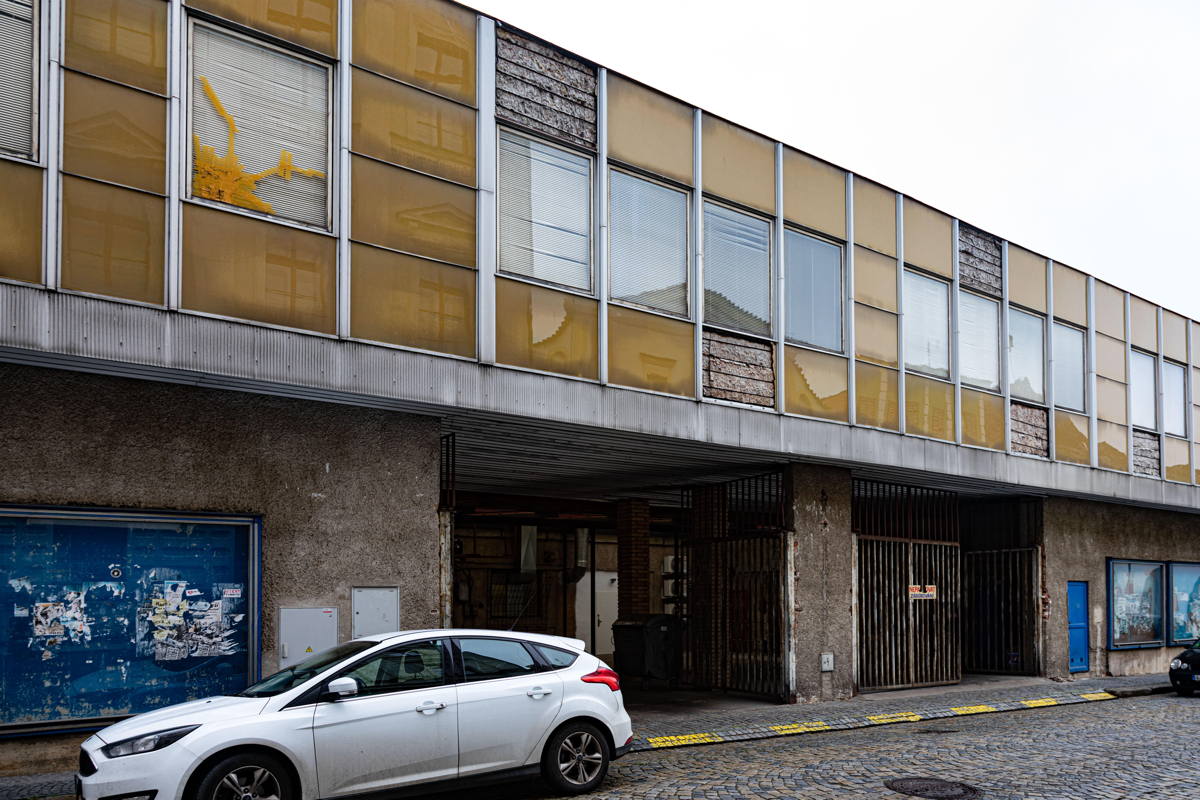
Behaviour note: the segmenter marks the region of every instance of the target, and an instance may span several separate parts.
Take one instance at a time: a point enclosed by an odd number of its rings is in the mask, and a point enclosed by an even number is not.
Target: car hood
[[[105,728],[97,733],[97,737],[108,744],[134,737],[168,729],[258,715],[268,702],[267,698],[228,696],[218,696],[170,706],[153,711],[140,714]]]

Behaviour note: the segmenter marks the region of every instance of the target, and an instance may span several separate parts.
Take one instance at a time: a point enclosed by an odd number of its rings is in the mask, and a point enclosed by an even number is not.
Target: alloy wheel
[[[578,731],[567,736],[559,747],[558,764],[560,773],[565,780],[574,785],[586,785],[596,778],[603,765],[603,752],[600,743],[594,735],[585,731]]]
[[[269,769],[257,766],[244,766],[233,770],[222,778],[213,791],[211,800],[280,800],[280,782]]]

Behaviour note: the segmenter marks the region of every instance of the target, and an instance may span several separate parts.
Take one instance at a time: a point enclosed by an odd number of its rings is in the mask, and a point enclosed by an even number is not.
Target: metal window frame
[[[1053,318],[1050,323],[1051,327],[1058,326],[1074,331],[1082,335],[1081,374],[1083,379],[1084,399],[1084,408],[1075,408],[1059,402],[1056,395],[1052,405],[1053,409],[1061,409],[1068,412],[1082,415],[1087,414],[1090,407],[1088,400],[1087,384],[1089,368],[1088,330],[1058,318]],[[1053,356],[1053,340],[1051,340],[1049,368],[1050,373],[1053,374],[1055,363]]]
[[[848,424],[857,425],[857,393],[856,374],[857,370],[856,347],[856,332],[853,320],[855,297],[855,223],[853,210],[854,198],[854,173],[847,171],[845,179],[845,191],[846,240],[844,255],[844,282],[843,315],[844,339],[847,361],[847,376]],[[857,680],[857,659],[855,659],[854,674]]]
[[[477,16],[476,165],[476,268],[477,272],[476,305],[476,359],[483,364],[496,364],[496,321],[495,280],[498,258],[497,194],[498,170],[498,136],[495,113],[496,73],[495,21],[489,16]]]
[[[1001,379],[1001,363],[1004,359],[1003,354],[1003,342],[1001,338],[1002,301],[994,296],[990,296],[969,287],[965,287],[960,284],[958,288],[958,294],[968,294],[975,298],[991,303],[995,306],[997,322],[995,332],[995,340],[997,348],[995,367],[996,367],[997,386],[984,386],[961,378],[961,363],[956,364],[956,372],[959,376],[961,385],[968,390],[980,391],[997,395],[1003,395],[1003,383]],[[956,305],[961,307],[961,298],[956,298]],[[961,329],[956,336],[956,342],[961,333]],[[960,356],[960,351],[956,346],[956,350]]]
[[[773,245],[769,264],[774,271],[774,289],[772,301],[769,305],[772,318],[774,337],[773,367],[774,371],[774,405],[777,412],[782,413],[786,407],[785,353],[786,341],[786,291],[785,244],[786,234],[784,209],[783,144],[775,141],[773,149],[775,222],[769,234]]]
[[[691,205],[691,237],[690,281],[693,291],[691,302],[691,316],[695,324],[694,337],[694,396],[698,403],[704,399],[704,363],[703,354],[704,332],[704,261],[703,174],[703,113],[701,109],[693,108],[693,201]]]
[[[1046,307],[1043,338],[1044,382],[1044,395],[1047,412],[1047,457],[1052,460],[1056,458],[1055,412],[1054,359],[1053,341],[1054,327],[1054,286],[1053,278],[1054,262],[1047,257],[1044,261],[1044,281],[1046,296]]]
[[[954,287],[954,281],[911,265],[905,264],[899,268],[901,273],[901,281],[905,280],[904,275],[910,273],[914,276],[936,282],[946,287],[946,324],[947,344],[946,351],[948,366],[946,375],[935,375],[904,363],[905,375],[911,373],[934,380],[953,383],[955,379],[954,360],[954,321],[952,313],[952,306],[954,302],[950,294]],[[901,309],[901,316],[908,313]]]
[[[1107,635],[1106,650],[1113,651],[1148,649],[1158,649],[1168,646],[1166,600],[1168,595],[1167,576],[1167,561],[1106,557],[1106,605],[1105,610]],[[1115,564],[1142,564],[1155,565],[1161,567],[1160,580],[1160,620],[1163,637],[1155,642],[1122,645],[1114,645],[1114,630],[1113,619],[1114,595],[1112,589],[1114,581],[1113,572]]]
[[[1042,340],[1042,357],[1039,361],[1043,371],[1043,400],[1034,400],[1011,395],[1011,384],[1008,391],[1009,397],[1019,403],[1037,406],[1049,407],[1047,401],[1048,392],[1047,373],[1047,318],[1044,314],[1010,303],[1007,309],[1007,316],[1015,312],[1040,320],[1043,335]]]
[[[961,447],[963,438],[962,425],[962,388],[960,354],[960,306],[961,298],[960,263],[961,249],[960,245],[959,222],[958,218],[951,218],[951,295],[949,299],[950,307],[950,373],[954,388],[953,393],[954,408],[953,415],[953,442]]]
[[[1085,401],[1088,405],[1089,455],[1089,467],[1098,468],[1098,441],[1097,376],[1095,310],[1095,280],[1093,276],[1088,275],[1086,281],[1087,326],[1086,333],[1086,350]]]
[[[774,216],[769,216],[760,211],[756,213],[729,201],[706,194],[701,194],[697,204],[700,208],[700,215],[703,223],[704,210],[710,204],[763,222],[768,226],[767,241],[769,249],[767,262],[768,266],[767,285],[769,294],[767,312],[769,318],[767,322],[767,331],[763,333],[752,332],[717,323],[705,322],[704,325],[713,329],[774,343],[777,337],[776,324],[774,317],[777,291],[775,274],[777,253]]]
[[[31,0],[31,57],[30,152],[26,154],[14,151],[0,149],[0,159],[31,165],[44,166],[47,148],[43,146],[48,130],[53,130],[53,126],[48,124],[46,104],[48,92],[42,90],[43,86],[47,86],[54,68],[60,65],[61,41],[57,36],[58,14],[44,13],[44,7],[51,5],[53,0]],[[61,15],[61,3],[54,6]]]
[[[844,298],[846,294],[847,274],[847,249],[845,243],[829,236],[818,234],[790,223],[782,222],[780,226],[780,275],[784,277],[787,267],[787,234],[793,234],[801,236],[836,247],[839,251],[839,297]],[[844,307],[841,312],[842,322],[838,331],[840,349],[833,349],[802,340],[788,337],[786,333],[786,278],[782,277],[778,280],[780,301],[783,314],[779,318],[779,338],[782,344],[788,346],[795,346],[835,355],[843,356],[847,355],[846,341],[847,339]]]
[[[609,383],[609,336],[608,303],[610,291],[609,256],[609,208],[610,176],[608,164],[607,79],[607,68],[601,67],[596,70],[596,102],[597,106],[595,174],[591,186],[593,193],[591,208],[594,212],[590,221],[592,255],[595,285],[598,303],[597,313],[598,333],[597,349],[598,357],[597,379],[603,386]]]
[[[898,432],[903,435],[907,433],[907,373],[904,343],[905,330],[904,281],[906,265],[904,255],[904,194],[894,191],[896,255],[897,268],[896,279],[896,299],[897,311],[896,315],[897,335],[898,415]]]

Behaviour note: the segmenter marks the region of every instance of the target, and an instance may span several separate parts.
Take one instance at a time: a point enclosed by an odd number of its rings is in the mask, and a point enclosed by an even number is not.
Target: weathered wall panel
[[[1147,475],[1156,477],[1160,476],[1160,440],[1158,434],[1134,430],[1133,435],[1133,466],[1132,471],[1136,474]]]
[[[1011,423],[1011,439],[1013,452],[1044,457],[1049,457],[1048,413],[1045,409],[1013,402],[1010,407]]]
[[[505,120],[549,136],[591,149],[596,147],[596,72],[593,66],[551,46],[508,28],[498,27],[496,33],[496,115],[499,120]]]
[[[768,342],[705,329],[703,336],[703,378],[704,396],[767,407],[773,407],[775,400],[775,381],[773,345]]]
[[[959,279],[962,286],[999,298],[1002,293],[1002,264],[1001,243],[999,239],[964,223],[959,224]]]

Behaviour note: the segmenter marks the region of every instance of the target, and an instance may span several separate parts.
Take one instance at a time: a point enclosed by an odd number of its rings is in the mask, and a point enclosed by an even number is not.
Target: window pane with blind
[[[967,292],[960,292],[959,311],[959,344],[960,376],[963,384],[993,391],[1000,391],[999,362],[999,304],[995,301]]]
[[[0,151],[26,156],[33,156],[34,48],[33,8],[30,0],[0,0]]]
[[[1181,436],[1186,435],[1186,418],[1185,369],[1181,366],[1168,362],[1163,362],[1163,426],[1166,433]]]
[[[1009,309],[1009,340],[1008,347],[1010,392],[1013,397],[1037,403],[1044,403],[1044,329],[1042,317],[1014,309]]]
[[[192,30],[191,123],[193,168],[190,195],[323,228],[329,228],[328,175],[329,163],[329,68],[197,23]]]
[[[499,266],[502,271],[586,291],[591,291],[590,184],[590,160],[583,156],[507,131],[501,131],[499,145]]]
[[[1085,408],[1085,349],[1084,332],[1076,328],[1055,323],[1053,337],[1054,401],[1057,406],[1083,412]]]
[[[1130,391],[1131,421],[1134,426],[1157,430],[1156,385],[1156,359],[1150,355],[1133,350],[1130,355]]]
[[[704,209],[704,317],[706,322],[752,333],[766,335],[770,333],[770,224],[759,218],[707,202]]]
[[[688,315],[688,205],[686,193],[612,169],[610,173],[609,246],[610,292],[612,299],[633,303],[677,315]]]
[[[903,275],[904,337],[904,360],[907,369],[942,378],[949,378],[949,335],[948,284],[907,270]]]
[[[787,339],[840,352],[842,348],[842,285],[841,248],[825,241],[789,230],[785,234],[786,306],[785,322]]]

